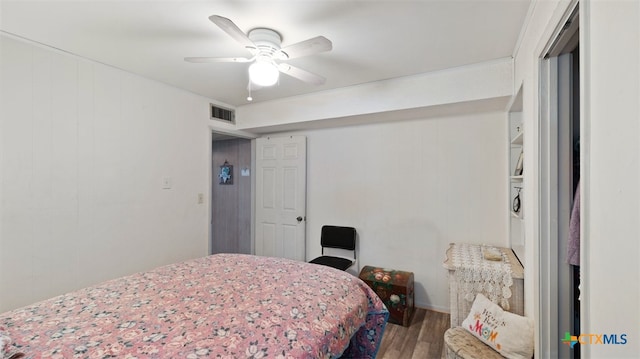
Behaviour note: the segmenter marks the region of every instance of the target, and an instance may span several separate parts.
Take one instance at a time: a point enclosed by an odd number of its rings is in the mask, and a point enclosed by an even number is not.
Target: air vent
[[[235,111],[225,108],[214,105],[215,104],[210,104],[210,118],[230,123],[235,124]]]

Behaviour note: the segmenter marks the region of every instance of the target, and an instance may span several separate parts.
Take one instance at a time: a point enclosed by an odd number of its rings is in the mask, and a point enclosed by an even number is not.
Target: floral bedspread
[[[0,325],[12,339],[12,350],[22,352],[29,358],[289,358],[375,358],[389,314],[383,303],[365,283],[350,274],[327,267],[284,259],[234,254],[219,254],[166,266],[110,281],[5,313],[0,314]]]

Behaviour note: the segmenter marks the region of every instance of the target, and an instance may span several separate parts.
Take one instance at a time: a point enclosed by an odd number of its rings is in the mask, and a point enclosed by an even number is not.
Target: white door
[[[290,136],[286,137],[264,137],[256,139],[256,200],[255,251],[257,255],[288,258],[303,261],[305,260],[306,194],[306,138],[302,136]]]

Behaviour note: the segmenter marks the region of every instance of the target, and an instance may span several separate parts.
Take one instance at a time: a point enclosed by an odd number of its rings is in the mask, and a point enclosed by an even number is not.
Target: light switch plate
[[[165,189],[171,189],[172,184],[171,177],[163,177],[162,182],[162,188]]]

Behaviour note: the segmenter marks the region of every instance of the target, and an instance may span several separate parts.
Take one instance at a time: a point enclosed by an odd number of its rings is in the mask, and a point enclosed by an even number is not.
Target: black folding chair
[[[310,263],[318,264],[328,266],[342,270],[346,270],[354,264],[356,260],[356,230],[352,227],[347,227],[326,225],[321,228],[321,236],[322,256],[321,256],[310,261]],[[353,259],[343,257],[328,255],[324,255],[325,248],[332,248],[353,252]]]

